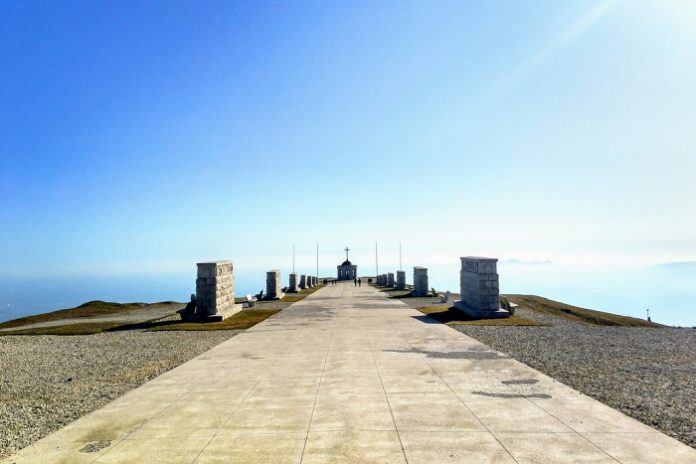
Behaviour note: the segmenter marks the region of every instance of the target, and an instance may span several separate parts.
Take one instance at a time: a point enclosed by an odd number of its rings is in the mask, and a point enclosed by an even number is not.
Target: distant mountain
[[[550,265],[554,263],[550,260],[537,261],[533,260],[526,260],[515,258],[511,258],[500,262],[504,264],[521,265]]]
[[[667,271],[690,272],[696,272],[696,261],[684,261],[680,262],[674,262],[662,263],[651,267],[652,269],[659,270]]]

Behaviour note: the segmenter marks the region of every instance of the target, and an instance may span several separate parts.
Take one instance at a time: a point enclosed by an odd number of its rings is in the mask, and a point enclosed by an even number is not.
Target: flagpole
[[[399,258],[400,268],[399,270],[403,271],[402,260],[402,245],[400,241],[399,243]]]

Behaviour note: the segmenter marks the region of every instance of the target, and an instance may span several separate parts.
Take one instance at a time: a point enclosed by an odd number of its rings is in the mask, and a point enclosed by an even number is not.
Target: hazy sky
[[[314,266],[314,246],[320,242],[322,267],[336,266],[350,244],[356,261],[373,263],[375,240],[381,243],[384,266],[398,261],[398,242],[403,242],[406,264],[432,265],[470,254],[605,266],[614,259],[643,264],[696,260],[696,1],[624,1],[172,2],[161,2],[0,1],[0,275],[10,277],[181,271],[204,259],[231,259],[246,269],[289,268],[292,243],[297,245],[298,267]]]

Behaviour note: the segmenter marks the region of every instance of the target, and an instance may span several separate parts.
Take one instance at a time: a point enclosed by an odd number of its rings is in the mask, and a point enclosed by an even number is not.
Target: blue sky
[[[344,245],[352,245],[355,261],[373,263],[375,240],[382,244],[384,266],[397,264],[398,241],[404,244],[405,265],[438,265],[471,254],[602,267],[619,261],[644,266],[696,258],[696,3],[688,0],[630,1],[208,2],[1,2],[0,13],[0,276],[13,278],[177,272],[193,270],[195,261],[232,258],[239,270],[289,269],[291,245],[297,245],[298,267],[314,267],[314,246],[319,241],[323,269],[340,262]]]

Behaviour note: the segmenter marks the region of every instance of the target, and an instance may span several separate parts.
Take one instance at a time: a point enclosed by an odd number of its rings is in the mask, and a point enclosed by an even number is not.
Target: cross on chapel
[[[351,263],[349,259],[349,253],[350,249],[347,245],[344,250],[346,253],[346,259],[341,265],[337,266],[337,280],[354,280],[357,276],[357,265]]]

